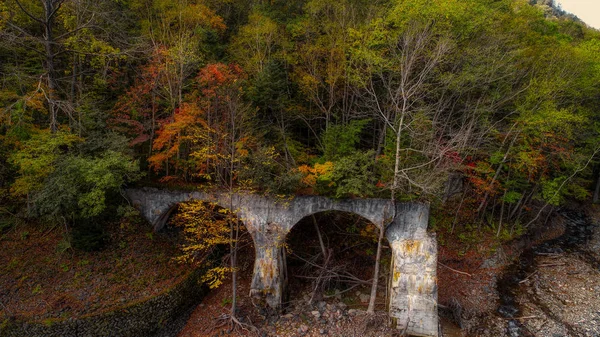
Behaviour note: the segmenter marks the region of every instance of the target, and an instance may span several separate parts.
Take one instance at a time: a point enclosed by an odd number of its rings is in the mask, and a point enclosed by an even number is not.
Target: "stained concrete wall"
[[[393,259],[391,287],[390,314],[396,321],[398,328],[412,335],[419,336],[437,336],[438,332],[436,267],[437,263],[437,248],[435,239],[426,232],[429,215],[429,205],[418,203],[398,203],[394,205],[389,200],[379,199],[365,199],[337,200],[316,196],[301,196],[290,199],[277,199],[253,194],[237,193],[233,194],[192,191],[175,191],[152,188],[128,189],[127,194],[132,202],[153,225],[161,223],[168,215],[170,209],[178,203],[194,199],[216,202],[221,206],[235,211],[239,218],[243,221],[254,240],[256,255],[250,296],[276,310],[280,310],[287,274],[282,249],[286,236],[295,224],[305,217],[318,212],[336,210],[357,214],[367,219],[380,228],[387,223],[386,236],[392,248]]]
[[[437,336],[438,332],[437,297],[437,240],[426,231],[429,215],[429,208],[421,204],[397,204],[397,215],[392,223],[387,227],[386,236],[392,249],[392,272],[390,286],[391,296],[389,314],[396,322],[398,329],[405,331],[414,336]]]

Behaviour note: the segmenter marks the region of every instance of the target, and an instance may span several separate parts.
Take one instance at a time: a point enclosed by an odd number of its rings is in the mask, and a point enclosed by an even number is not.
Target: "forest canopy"
[[[0,202],[10,214],[75,220],[100,217],[118,207],[121,188],[127,183],[178,185],[250,190],[273,194],[317,194],[339,198],[376,197],[433,202],[434,207],[452,203],[461,217],[499,222],[526,223],[571,199],[598,199],[600,166],[600,32],[555,8],[520,0],[275,0],[271,1],[159,0],[0,0]]]

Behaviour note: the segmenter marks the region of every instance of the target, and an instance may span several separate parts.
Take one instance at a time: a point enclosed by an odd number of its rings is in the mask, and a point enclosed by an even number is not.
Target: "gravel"
[[[493,313],[482,319],[483,323],[476,330],[471,332],[478,336],[485,337],[496,337],[500,336],[521,337],[527,336],[544,337],[600,337],[600,227],[594,225],[593,233],[588,242],[570,252],[560,249],[546,253],[538,253],[535,258],[535,269],[525,280],[521,281],[520,290],[516,299],[521,309],[521,313],[518,320],[526,330],[520,329],[515,324],[511,327],[506,320]]]

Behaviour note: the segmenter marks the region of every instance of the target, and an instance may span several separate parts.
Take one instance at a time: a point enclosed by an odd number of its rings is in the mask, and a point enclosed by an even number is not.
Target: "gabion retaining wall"
[[[193,305],[199,302],[207,291],[199,282],[199,270],[191,273],[182,281],[157,296],[107,312],[75,318],[45,320],[41,322],[32,322],[9,320],[0,323],[0,337],[97,337],[102,336],[119,337],[148,336],[160,330]]]

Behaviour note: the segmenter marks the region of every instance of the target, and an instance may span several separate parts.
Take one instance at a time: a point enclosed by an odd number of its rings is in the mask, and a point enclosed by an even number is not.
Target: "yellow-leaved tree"
[[[192,200],[179,205],[179,210],[170,222],[183,230],[184,241],[181,247],[183,253],[175,259],[178,261],[206,269],[201,278],[211,289],[219,287],[228,273],[233,271],[231,266],[219,262],[222,260],[210,257],[216,257],[218,253],[230,247],[236,239],[231,237],[231,229],[238,221],[229,209],[221,208],[217,204],[196,200]]]

